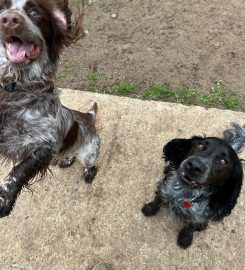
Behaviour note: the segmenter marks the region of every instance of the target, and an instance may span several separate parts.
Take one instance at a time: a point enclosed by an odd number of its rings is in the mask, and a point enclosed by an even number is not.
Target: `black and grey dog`
[[[245,130],[236,124],[233,124],[233,129],[229,129],[224,132],[224,138],[222,139],[215,137],[193,137],[189,139],[173,139],[165,145],[163,150],[164,158],[167,164],[164,172],[165,176],[162,182],[158,186],[154,200],[143,207],[142,210],[145,216],[151,216],[156,214],[159,210],[162,204],[168,207],[171,216],[184,222],[184,226],[178,234],[177,243],[180,247],[185,248],[189,247],[192,242],[194,232],[203,230],[207,227],[209,220],[218,221],[229,215],[236,204],[241,189],[243,176],[242,165],[237,153],[245,144]]]
[[[43,177],[51,164],[58,164],[62,167],[70,166],[76,155],[85,166],[84,177],[86,182],[91,182],[95,176],[97,170],[95,164],[97,155],[99,151],[100,141],[95,126],[97,107],[96,102],[87,114],[65,108],[60,102],[57,90],[53,83],[59,57],[62,49],[79,39],[82,34],[82,13],[78,12],[74,23],[71,23],[71,11],[66,0],[56,0],[52,1],[44,0],[10,0],[6,1],[0,0],[0,138],[0,157],[5,161],[12,161],[14,166],[10,173],[0,185],[0,217],[7,216],[11,211],[17,198],[23,187],[29,184],[32,179]]]

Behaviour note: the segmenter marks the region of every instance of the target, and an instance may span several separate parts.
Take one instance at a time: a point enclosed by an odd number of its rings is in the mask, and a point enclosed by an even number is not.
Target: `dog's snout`
[[[196,159],[190,159],[187,163],[187,167],[188,171],[196,174],[203,174],[205,171],[206,166],[203,163],[200,159],[194,158]]]
[[[9,13],[5,13],[2,17],[1,15],[0,21],[1,25],[6,28],[10,29],[14,29],[18,28],[21,24],[22,23],[22,19],[18,14],[11,12],[7,12]]]

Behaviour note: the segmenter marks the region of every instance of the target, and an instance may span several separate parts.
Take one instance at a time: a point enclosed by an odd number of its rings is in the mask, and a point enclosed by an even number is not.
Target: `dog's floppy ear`
[[[65,45],[70,45],[70,43],[73,43],[77,41],[81,38],[85,36],[85,33],[83,27],[84,4],[84,0],[80,1],[80,2],[76,7],[76,11],[74,15],[74,22],[73,24],[71,19],[72,15],[72,12],[70,8],[69,7],[69,2],[68,0],[64,0],[64,5],[62,9],[62,10],[65,15],[67,26],[68,31],[67,38],[67,42],[69,42]]]
[[[83,20],[83,13],[82,9],[78,5],[76,12],[74,16],[74,23],[71,19],[72,13],[68,5],[68,1],[66,0],[63,2],[58,2],[57,6],[51,7],[50,22],[50,26],[52,30],[52,34],[50,36],[46,41],[49,48],[53,48],[49,52],[51,60],[56,61],[60,55],[60,51],[64,48],[62,47],[68,46],[72,43],[74,43],[84,36],[83,25],[82,26]]]
[[[170,164],[177,168],[179,167],[181,163],[185,158],[188,153],[189,152],[196,141],[202,139],[202,137],[199,137],[195,136],[190,139],[174,139],[169,142],[164,146],[163,151],[163,158],[164,158],[166,162],[170,162]]]
[[[237,161],[235,161],[235,164],[231,174],[229,177],[217,185],[214,189],[214,191],[211,196],[209,205],[214,214],[213,219],[214,221],[222,220],[224,217],[229,215],[236,204],[239,196],[242,185],[243,173],[241,162],[240,162],[237,157]]]

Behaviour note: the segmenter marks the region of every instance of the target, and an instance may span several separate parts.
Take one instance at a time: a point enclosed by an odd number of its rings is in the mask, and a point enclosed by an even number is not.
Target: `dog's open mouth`
[[[33,60],[37,59],[41,53],[41,48],[42,48],[41,44],[37,44],[25,42],[23,42],[20,38],[16,37],[10,37],[6,43],[5,41],[7,56],[10,62],[16,64],[28,63]]]

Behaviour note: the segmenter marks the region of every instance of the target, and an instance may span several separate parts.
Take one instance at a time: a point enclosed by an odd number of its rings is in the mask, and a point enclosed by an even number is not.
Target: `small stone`
[[[112,13],[114,14],[111,14],[111,16],[113,19],[117,18],[117,14],[116,13]]]
[[[104,263],[100,263],[96,265],[91,269],[94,270],[109,270],[109,269]]]
[[[74,236],[75,233],[73,233],[75,232],[70,229],[66,229],[68,230],[65,230],[65,236],[68,237]]]

